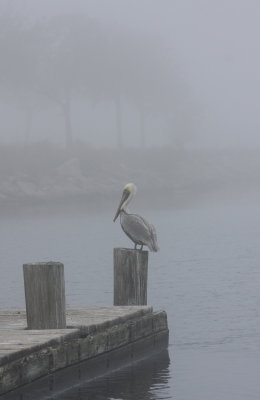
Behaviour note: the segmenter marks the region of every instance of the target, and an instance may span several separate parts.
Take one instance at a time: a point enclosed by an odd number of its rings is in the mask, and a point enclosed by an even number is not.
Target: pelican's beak
[[[120,213],[121,208],[123,204],[129,195],[130,194],[126,191],[123,191],[123,192],[118,208],[114,217],[113,222],[115,222],[118,217]]]

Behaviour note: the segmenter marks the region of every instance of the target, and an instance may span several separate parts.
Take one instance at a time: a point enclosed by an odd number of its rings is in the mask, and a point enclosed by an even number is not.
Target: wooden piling
[[[147,288],[148,266],[148,251],[120,248],[114,248],[114,305],[118,306],[135,305],[147,305]]]
[[[58,262],[42,262],[38,263],[23,264],[26,310],[28,329],[61,329],[66,328],[65,288],[64,273],[64,267],[62,263]]]

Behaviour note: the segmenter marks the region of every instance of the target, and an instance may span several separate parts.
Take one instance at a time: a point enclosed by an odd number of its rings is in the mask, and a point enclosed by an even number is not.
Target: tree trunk
[[[73,141],[72,132],[71,113],[71,103],[69,98],[63,103],[62,104],[62,109],[64,117],[65,129],[65,145],[67,149],[70,149],[72,147]]]
[[[117,145],[118,149],[122,149],[123,147],[122,127],[122,106],[120,96],[118,96],[115,100],[116,121],[117,142]]]
[[[144,108],[142,104],[141,104],[139,109],[139,113],[140,131],[140,140],[141,148],[144,149],[145,149],[146,145],[145,136],[145,121]]]
[[[31,107],[27,107],[25,111],[25,121],[24,138],[24,143],[26,147],[29,143],[31,136],[32,127],[33,111]]]

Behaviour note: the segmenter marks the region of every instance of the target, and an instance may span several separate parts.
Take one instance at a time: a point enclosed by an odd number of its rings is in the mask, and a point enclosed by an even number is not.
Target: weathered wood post
[[[120,248],[114,248],[114,305],[147,305],[147,288],[148,266],[148,251]]]
[[[66,328],[65,290],[64,271],[64,265],[59,262],[41,262],[37,263],[23,264],[24,281],[26,309],[28,329],[51,329]]]

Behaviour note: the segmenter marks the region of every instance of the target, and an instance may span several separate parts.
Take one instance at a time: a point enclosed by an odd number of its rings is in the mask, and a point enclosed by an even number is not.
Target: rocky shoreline
[[[31,148],[31,154],[27,152],[26,157],[21,157],[20,161],[5,171],[2,164],[0,182],[0,213],[4,214],[14,210],[47,209],[57,209],[65,207],[85,208],[90,210],[101,209],[107,204],[114,205],[120,195],[123,185],[130,181],[135,182],[139,188],[138,197],[139,204],[144,203],[149,207],[160,204],[165,207],[191,203],[206,196],[223,194],[227,195],[233,191],[243,193],[257,186],[260,173],[260,166],[259,157],[254,154],[254,158],[247,157],[242,164],[238,155],[216,154],[211,155],[206,152],[186,152],[181,155],[168,149],[158,151],[152,150],[142,153],[131,150],[123,154],[117,152],[92,150],[75,152],[71,155],[61,153],[57,158],[55,152],[50,156],[47,151],[45,160],[34,154]]]

